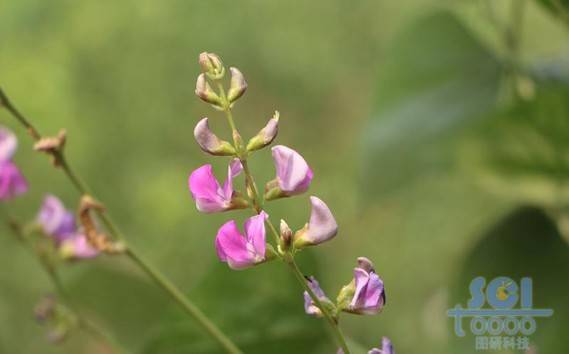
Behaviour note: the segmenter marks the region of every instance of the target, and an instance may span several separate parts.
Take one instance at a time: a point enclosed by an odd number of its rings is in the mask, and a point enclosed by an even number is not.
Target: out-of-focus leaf
[[[569,14],[569,0],[535,0],[549,10],[553,15],[559,18],[568,18]]]
[[[536,344],[540,353],[556,352],[560,348],[569,348],[569,337],[565,334],[569,321],[569,304],[567,300],[569,285],[567,278],[569,271],[569,247],[564,243],[553,222],[542,210],[532,207],[526,207],[516,210],[487,231],[465,258],[460,270],[456,285],[452,290],[450,299],[449,308],[459,304],[464,307],[469,299],[469,284],[474,277],[483,276],[489,281],[497,276],[506,276],[518,281],[523,277],[531,277],[533,281],[533,300],[535,308],[550,308],[554,310],[554,314],[551,318],[537,319],[537,332],[530,336],[530,341]],[[463,325],[467,335],[463,338],[453,338],[454,353],[476,353],[475,344],[472,334],[468,334],[469,322],[466,318]],[[454,325],[449,321],[449,326]]]
[[[449,164],[451,153],[448,144],[455,132],[474,119],[494,108],[499,82],[500,65],[494,56],[450,13],[441,12],[420,20],[395,39],[387,61],[380,70],[377,108],[365,131],[364,149],[365,153],[364,167],[365,186],[374,185],[374,191],[380,193],[400,187],[413,178],[420,178]]]
[[[464,168],[480,175],[479,180],[492,190],[518,202],[535,204],[558,212],[567,206],[569,197],[569,84],[565,81],[549,76],[548,78],[537,79],[535,97],[527,101],[520,100],[508,108],[493,114],[473,135],[472,139],[466,139],[463,144],[462,155],[467,163]]]
[[[304,312],[302,292],[293,276],[289,273],[284,265],[277,262],[240,272],[230,270],[224,265],[215,266],[190,295],[217,324],[248,354],[284,353],[310,353],[317,352],[317,348],[330,341],[322,320],[308,317]],[[185,316],[175,315],[164,322],[162,326],[149,341],[143,354],[220,353],[219,347],[197,327],[193,321]]]

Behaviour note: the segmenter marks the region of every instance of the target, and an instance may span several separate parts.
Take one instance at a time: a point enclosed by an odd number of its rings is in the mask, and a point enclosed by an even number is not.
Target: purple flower
[[[71,211],[67,210],[59,198],[52,195],[47,195],[43,202],[37,217],[37,222],[42,228],[44,233],[52,238],[55,243],[60,255],[65,259],[83,259],[96,257],[99,253],[94,247],[90,245],[83,230],[77,228],[74,215]]]
[[[0,162],[5,162],[11,160],[16,150],[17,146],[17,139],[15,135],[9,130],[3,127],[0,127]]]
[[[37,221],[41,226],[46,234],[52,236],[59,243],[66,239],[73,237],[77,229],[76,226],[74,214],[65,208],[62,202],[56,197],[52,195],[47,195],[44,200],[37,217]]]
[[[28,189],[28,184],[26,180],[18,168],[13,162],[9,161],[0,161],[0,200],[6,200],[11,199],[26,192]]]
[[[338,298],[339,305],[342,310],[351,313],[369,315],[376,314],[382,310],[386,300],[384,288],[384,283],[376,273],[374,269],[373,264],[370,260],[361,256],[358,260],[358,265],[354,270],[354,278],[351,283],[342,289]]]
[[[79,232],[74,234],[70,237],[65,239],[59,244],[59,252],[62,258],[74,260],[79,259],[86,259],[93,258],[99,255],[100,252],[90,245],[85,234]]]
[[[302,248],[307,246],[316,245],[329,240],[336,236],[338,229],[337,223],[328,206],[321,200],[315,196],[311,196],[310,199],[312,206],[309,223],[295,234],[295,239],[294,244],[296,248]]]
[[[222,188],[213,174],[211,165],[207,164],[193,171],[189,178],[189,186],[192,196],[195,201],[198,210],[205,213],[211,213],[246,207],[246,205],[241,198],[236,198],[236,194],[233,189],[233,178],[240,174],[242,170],[242,165],[238,159],[233,159],[228,168],[228,176]]]
[[[382,349],[373,348],[367,353],[370,354],[395,354],[392,343],[391,342],[388,337],[383,337],[382,342]]]
[[[304,158],[294,150],[282,145],[278,145],[272,148],[272,153],[277,175],[276,183],[269,182],[266,196],[267,200],[296,195],[301,194],[307,191],[313,178],[313,173]]]
[[[307,283],[310,288],[314,293],[321,303],[331,304],[331,301],[327,297],[324,292],[321,288],[318,282],[315,278],[311,276],[311,277],[307,278]],[[314,303],[311,297],[306,290],[304,293],[304,301],[305,312],[309,315],[319,317],[323,316],[322,310]]]
[[[219,258],[222,262],[227,262],[230,268],[238,270],[247,268],[253,266],[266,260],[265,225],[265,221],[268,216],[265,212],[261,213],[248,219],[244,224],[245,235],[241,234],[234,219],[226,223],[218,231],[215,243],[217,254]]]

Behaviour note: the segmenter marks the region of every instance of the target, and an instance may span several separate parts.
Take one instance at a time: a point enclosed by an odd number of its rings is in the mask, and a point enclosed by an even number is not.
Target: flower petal
[[[13,162],[9,161],[0,162],[0,200],[5,200],[13,198],[24,193],[28,190],[28,184],[26,180],[17,167]]]
[[[312,205],[311,214],[306,237],[315,244],[324,242],[336,236],[338,229],[337,223],[328,206],[320,199],[311,195],[310,200]]]
[[[224,262],[227,262],[230,267],[234,269],[242,269],[254,265],[255,262],[254,257],[248,249],[248,244],[245,238],[238,229],[235,221],[231,220],[223,225],[219,230],[216,239],[216,248],[219,259]]]
[[[224,198],[219,183],[214,176],[211,165],[207,164],[193,171],[189,178],[189,187],[193,198],[196,202],[196,206],[200,212],[211,213],[225,210],[229,207],[230,201]]]
[[[395,354],[395,351],[393,347],[392,343],[388,337],[383,337],[382,340],[382,354]]]
[[[260,259],[264,259],[266,250],[266,239],[265,222],[268,216],[263,210],[261,213],[248,219],[245,223],[244,227],[245,229],[245,234],[247,238],[247,242],[252,245],[255,253],[255,256]]]
[[[228,169],[228,175],[223,188],[223,194],[226,200],[231,201],[233,194],[233,178],[237,177],[241,173],[243,169],[242,165],[239,159],[235,158],[230,162]]]
[[[14,133],[4,127],[0,127],[0,162],[5,162],[10,160],[13,156],[16,150],[17,146],[17,139]]]
[[[304,158],[294,150],[282,145],[279,145],[272,148],[272,154],[276,169],[279,186],[284,193],[289,196],[304,193],[309,187],[313,177],[313,173]]]
[[[99,255],[99,251],[98,251],[89,244],[86,235],[77,233],[72,237],[64,240],[61,244],[59,250],[63,257],[69,259],[84,259],[93,258]]]
[[[354,309],[358,309],[362,306],[363,299],[365,296],[365,290],[367,286],[370,276],[370,274],[364,270],[360,268],[355,268],[354,271],[355,287],[355,291],[351,304],[350,302],[350,307]]]
[[[383,282],[375,272],[371,272],[369,276],[369,280],[366,289],[365,296],[363,300],[363,312],[371,314],[377,313],[383,305],[383,301],[382,297],[384,290],[384,286]]]
[[[56,238],[57,241],[61,241],[70,236],[76,231],[75,218],[73,214],[67,210],[65,208],[62,202],[56,197],[52,195],[47,195],[43,202],[37,217],[37,221],[42,227],[45,233]]]

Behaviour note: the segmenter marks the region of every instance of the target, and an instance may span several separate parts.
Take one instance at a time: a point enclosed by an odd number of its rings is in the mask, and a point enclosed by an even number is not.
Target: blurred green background
[[[277,108],[282,113],[278,142],[301,151],[316,173],[310,192],[328,202],[340,225],[340,234],[334,241],[300,254],[303,271],[316,276],[331,298],[349,279],[357,256],[371,257],[386,285],[388,303],[381,315],[367,317],[343,316],[342,326],[361,354],[389,335],[398,353],[448,354],[475,352],[473,337],[455,338],[446,310],[458,303],[467,305],[469,281],[476,276],[534,277],[534,305],[555,309],[553,318],[538,320],[538,331],[530,338],[541,353],[554,354],[569,351],[569,300],[569,8],[565,0],[459,1],[213,1],[5,0],[0,2],[0,85],[46,135],[68,128],[68,157],[133,244],[199,304],[248,353],[334,353],[323,322],[303,314],[301,290],[282,264],[271,264],[238,273],[219,263],[212,244],[218,227],[229,218],[245,219],[246,213],[203,215],[197,212],[188,192],[187,177],[193,169],[213,159],[199,151],[192,134],[197,119],[206,115],[217,134],[229,138],[224,118],[193,96],[198,54],[205,50],[220,54],[226,63],[242,69],[250,88],[234,109],[242,135],[253,136]],[[174,304],[125,258],[101,257],[94,261],[71,264],[62,269],[64,281],[84,312],[115,335],[134,354],[216,353],[220,351]],[[105,346],[78,332],[58,347],[45,342],[45,329],[33,321],[32,309],[40,297],[53,289],[32,256],[0,225],[0,353],[109,353]],[[16,159],[31,183],[31,192],[6,207],[23,220],[32,220],[44,194],[55,193],[74,209],[79,198],[59,171],[51,168],[45,156],[32,153],[30,140],[8,114],[0,111],[0,124],[12,127],[22,141]],[[284,217],[293,228],[301,228],[309,214],[307,197],[272,202],[268,209],[274,220]],[[268,150],[256,153],[250,163],[259,184],[272,179],[274,171]],[[223,176],[227,160],[218,157],[213,163],[217,175]]]

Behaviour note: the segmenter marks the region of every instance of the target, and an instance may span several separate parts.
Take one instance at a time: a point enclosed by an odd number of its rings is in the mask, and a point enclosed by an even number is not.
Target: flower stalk
[[[218,81],[219,97],[221,98],[223,110],[226,116],[229,125],[232,131],[234,146],[237,156],[241,162],[246,180],[246,186],[251,202],[252,208],[257,215],[265,212],[263,208],[263,201],[258,191],[255,181],[248,164],[248,152],[244,147],[241,138],[234,121],[231,107],[231,103],[227,98],[223,85]],[[300,269],[294,258],[294,248],[278,255],[288,266],[300,284],[304,291],[308,293],[316,305],[321,311],[330,327],[335,340],[345,354],[350,354],[349,348],[342,332],[339,326],[337,315],[330,313],[329,309],[323,305],[319,298],[307,284],[304,274]],[[280,242],[279,234],[268,216],[266,219],[266,224],[269,228],[277,246]]]
[[[236,344],[219,329],[188,297],[157,269],[145,259],[127,243],[123,235],[107,213],[98,208],[95,212],[115,241],[121,241],[125,248],[124,254],[129,258],[161,288],[177,302],[228,354],[243,354]],[[78,176],[74,171],[66,159],[63,148],[47,151],[53,158],[55,167],[61,168],[77,191],[83,196],[87,196],[92,195],[87,186]],[[0,106],[6,109],[19,123],[23,125],[36,143],[42,140],[42,135],[38,130],[13,104],[0,87]]]

